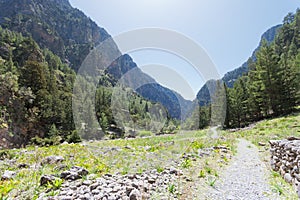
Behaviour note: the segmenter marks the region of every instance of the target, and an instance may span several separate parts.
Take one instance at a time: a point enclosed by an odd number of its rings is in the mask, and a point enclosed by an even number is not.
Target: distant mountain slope
[[[48,48],[63,60],[70,62],[70,66],[76,71],[80,66],[85,57],[87,56],[91,48],[97,45],[102,41],[111,36],[102,28],[98,27],[96,23],[84,15],[80,10],[72,8],[67,0],[0,0],[0,23],[2,27],[21,33],[26,36],[30,36],[43,48]]]
[[[69,64],[71,68],[77,71],[86,57],[92,49],[110,36],[105,29],[101,28],[81,11],[72,7],[68,0],[0,0],[0,25],[5,28],[21,33],[26,36],[30,36],[43,48],[48,48],[57,55],[65,62]],[[179,118],[181,114],[178,109],[180,100],[184,105],[191,106],[191,101],[185,100],[179,95],[174,95],[174,92],[157,84],[151,86],[143,87],[137,91],[148,100],[159,102],[166,107],[172,117]],[[123,55],[117,61],[113,63],[107,71],[108,75],[108,80],[113,86],[120,77],[130,70],[138,67],[128,55]],[[149,76],[140,71],[139,75],[146,78]],[[179,96],[179,100],[174,97]]]
[[[244,74],[248,72],[248,63],[247,61],[238,68],[225,74],[222,80],[228,87],[232,88],[236,80]],[[209,80],[200,90],[197,95],[197,99],[200,104],[201,105],[205,105],[210,102],[210,96],[209,89],[211,89],[212,93],[214,90],[215,80]],[[271,42],[275,39],[277,31],[282,27],[282,25],[278,25],[269,29],[262,35],[259,46],[256,48],[249,59],[251,59],[256,62],[256,52],[260,49],[261,43],[264,40],[268,41],[266,42]]]

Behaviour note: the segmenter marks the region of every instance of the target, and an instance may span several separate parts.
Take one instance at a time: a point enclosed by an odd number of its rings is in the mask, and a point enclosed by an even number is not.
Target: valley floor
[[[29,147],[25,149],[7,150],[0,150],[0,174],[2,178],[0,182],[0,199],[50,199],[119,199],[123,200],[140,199],[166,199],[199,200],[226,199],[230,200],[249,199],[297,199],[296,193],[290,185],[286,183],[277,173],[272,171],[269,166],[270,157],[268,141],[274,139],[281,139],[291,135],[299,137],[300,133],[300,117],[299,113],[291,116],[259,122],[251,129],[234,132],[220,131],[216,138],[212,130],[206,130],[194,132],[184,132],[173,135],[134,139],[91,142],[80,144],[63,144],[58,146],[44,147]],[[262,141],[267,146],[258,146]],[[10,177],[3,179],[5,173]]]

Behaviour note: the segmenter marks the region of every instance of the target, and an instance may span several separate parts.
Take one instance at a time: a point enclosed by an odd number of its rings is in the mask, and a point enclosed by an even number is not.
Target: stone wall
[[[299,172],[300,166],[300,139],[298,138],[292,138],[294,137],[279,141],[277,140],[272,140],[269,142],[271,146],[271,163],[270,163],[273,170],[278,171],[280,174],[285,180],[287,182],[293,185],[295,188],[298,194],[298,195],[300,199],[300,176]]]

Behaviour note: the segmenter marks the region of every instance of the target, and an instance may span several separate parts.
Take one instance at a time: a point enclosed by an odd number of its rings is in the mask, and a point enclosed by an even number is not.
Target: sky
[[[71,5],[81,10],[101,27],[105,28],[108,33],[113,37],[132,30],[149,27],[153,27],[175,31],[189,38],[198,44],[206,53],[213,63],[221,78],[225,73],[242,65],[251,55],[253,51],[258,45],[262,34],[267,30],[273,26],[282,23],[284,17],[290,12],[295,12],[300,5],[300,0],[207,0],[100,0],[91,0],[87,1],[77,0],[70,0]],[[191,64],[186,60],[169,52],[157,50],[141,49],[142,50],[130,53],[134,60],[143,71],[149,74],[160,83],[165,86],[178,92],[187,99],[194,99],[197,93],[207,79],[203,74],[197,72]]]

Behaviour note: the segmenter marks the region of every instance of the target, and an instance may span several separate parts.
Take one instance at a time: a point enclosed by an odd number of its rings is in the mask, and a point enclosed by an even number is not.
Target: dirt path
[[[260,160],[258,150],[255,146],[248,141],[241,139],[238,144],[237,150],[237,154],[236,154],[228,167],[216,182],[214,186],[209,188],[205,195],[201,195],[202,197],[198,199],[217,200],[243,200],[256,200],[279,199],[276,194],[272,193],[270,186],[267,179],[268,171],[264,163]]]

